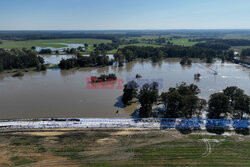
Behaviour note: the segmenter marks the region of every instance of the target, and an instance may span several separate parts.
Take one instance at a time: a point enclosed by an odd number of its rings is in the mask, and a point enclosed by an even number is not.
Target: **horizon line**
[[[199,28],[201,29],[195,28],[191,29],[187,28],[188,29],[183,28],[185,29],[85,29],[87,30],[79,29],[74,29],[76,30],[72,29],[18,29],[14,30],[16,29],[4,30],[5,29],[1,30],[0,28],[0,31],[164,31],[181,30],[250,30],[250,28],[206,28],[208,29],[204,28]]]

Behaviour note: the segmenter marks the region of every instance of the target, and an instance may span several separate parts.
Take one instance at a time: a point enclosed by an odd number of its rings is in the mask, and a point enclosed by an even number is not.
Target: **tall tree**
[[[136,82],[135,81],[132,81],[128,82],[125,86],[124,84],[123,95],[122,100],[125,105],[131,104],[130,103],[130,101],[137,96],[138,86]]]
[[[143,85],[142,89],[139,94],[139,101],[141,105],[140,112],[140,117],[144,117],[144,118],[152,116],[151,115],[153,104],[155,104],[157,102],[158,98],[158,89],[157,83],[147,84],[147,83]]]
[[[243,90],[235,86],[231,86],[233,87],[227,87],[227,88],[223,90],[223,93],[229,98],[230,102],[230,108],[234,118],[241,119],[242,119],[244,114],[250,114],[250,100],[249,96],[245,95]]]
[[[230,112],[230,101],[228,97],[223,93],[215,93],[210,96],[210,99],[208,103],[208,118],[211,119],[222,119],[227,117]]]

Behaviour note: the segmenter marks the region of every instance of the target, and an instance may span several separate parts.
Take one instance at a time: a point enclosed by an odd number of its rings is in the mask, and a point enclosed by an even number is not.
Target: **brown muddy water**
[[[135,77],[136,73],[142,75],[144,79],[163,79],[163,88],[159,91],[166,91],[170,87],[175,87],[177,83],[185,82],[189,83],[195,83],[200,87],[201,91],[200,97],[208,99],[211,94],[217,92],[221,91],[228,86],[237,86],[244,90],[249,96],[250,92],[250,69],[234,64],[227,62],[222,64],[219,60],[209,66],[196,60],[191,66],[182,67],[179,63],[179,59],[167,59],[160,62],[152,64],[150,60],[139,60],[129,63],[123,67],[119,68],[113,66],[101,68],[87,68],[68,70],[47,70],[47,72],[31,72],[25,73],[24,77],[18,78],[11,77],[12,74],[0,74],[0,119],[30,118],[73,117],[129,117],[138,106],[135,104],[126,108],[120,108],[120,101],[119,99],[122,94],[122,89],[87,89],[87,83],[86,78],[92,76],[98,76],[102,74],[115,73],[119,79],[123,79],[126,84],[126,77]],[[194,73],[201,73],[201,78],[199,82],[194,81]],[[213,71],[207,67],[217,70],[218,75],[214,75]],[[118,109],[120,114],[115,114]]]

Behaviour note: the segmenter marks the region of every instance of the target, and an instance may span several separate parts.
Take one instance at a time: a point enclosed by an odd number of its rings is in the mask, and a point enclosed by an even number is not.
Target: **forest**
[[[37,57],[37,53],[31,50],[24,49],[20,50],[18,49],[14,49],[10,50],[0,49],[0,71],[8,70],[13,69],[21,69],[33,67],[36,67],[40,65],[44,64],[44,60],[42,57],[38,56]]]

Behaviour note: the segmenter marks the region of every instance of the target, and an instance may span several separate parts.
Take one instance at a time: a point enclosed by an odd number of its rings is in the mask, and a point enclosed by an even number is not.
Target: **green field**
[[[160,37],[163,38],[166,38],[166,42],[170,41],[171,42],[176,45],[191,46],[195,45],[198,42],[189,42],[189,39],[192,37],[188,38],[187,36],[183,36],[182,38],[177,39],[173,38],[171,41],[170,38],[172,36],[166,35],[161,35]],[[139,46],[143,45],[148,46],[152,46],[156,47],[158,46],[162,46],[165,44],[160,45],[152,44],[147,44],[147,42],[142,40],[143,39],[155,39],[160,38],[158,37],[160,36],[155,35],[143,35],[145,36],[137,37],[130,37],[126,39],[137,39],[139,42],[140,43],[135,45]]]
[[[128,129],[65,129],[63,130],[32,130],[10,131],[3,131],[0,135],[0,145],[1,149],[0,158],[0,166],[68,166],[115,166],[113,167],[122,166],[175,166],[250,166],[250,140],[248,136],[236,135],[213,135],[201,132],[194,134],[185,135],[173,130]]]
[[[192,46],[196,44],[198,42],[189,42],[189,39],[187,38],[182,38],[180,39],[174,39],[170,42],[173,42],[173,44],[178,45],[188,46]]]
[[[94,44],[107,43],[113,42],[111,40],[99,39],[85,38],[81,38],[79,39],[63,39],[43,40],[36,40],[18,41],[2,40],[2,44],[0,44],[0,48],[10,49],[15,48],[31,48],[32,46],[41,47],[51,47],[58,48],[65,47],[68,46],[63,44],[63,43],[72,44],[85,44],[85,43],[89,44],[89,49],[85,51],[88,53],[94,50],[92,45]],[[149,44],[145,41],[142,41],[142,39],[156,39],[160,36],[152,35],[145,35],[141,37],[133,37],[125,38],[126,40],[135,39],[136,39],[140,42],[137,44],[132,44],[130,45],[141,46],[146,46],[159,47],[164,46],[164,44],[160,45],[154,44]],[[169,42],[173,42],[176,45],[192,46],[197,42],[190,42],[189,43],[188,38],[183,37],[185,38],[178,39],[174,39]],[[163,35],[160,37],[163,37],[167,39],[168,42],[169,36],[167,35]],[[129,45],[121,45],[120,48],[124,47]],[[109,53],[113,53],[116,51],[115,50],[109,52]]]
[[[10,41],[2,40],[2,42],[4,43],[0,44],[0,48],[10,49],[13,48],[31,48],[32,46],[41,47],[51,47],[58,48],[65,47],[67,46],[59,43],[76,44],[84,44],[86,43],[90,45],[104,43],[108,43],[112,41],[110,40],[98,39],[86,38],[82,38],[80,39],[62,39],[44,40],[37,40],[19,41]]]

